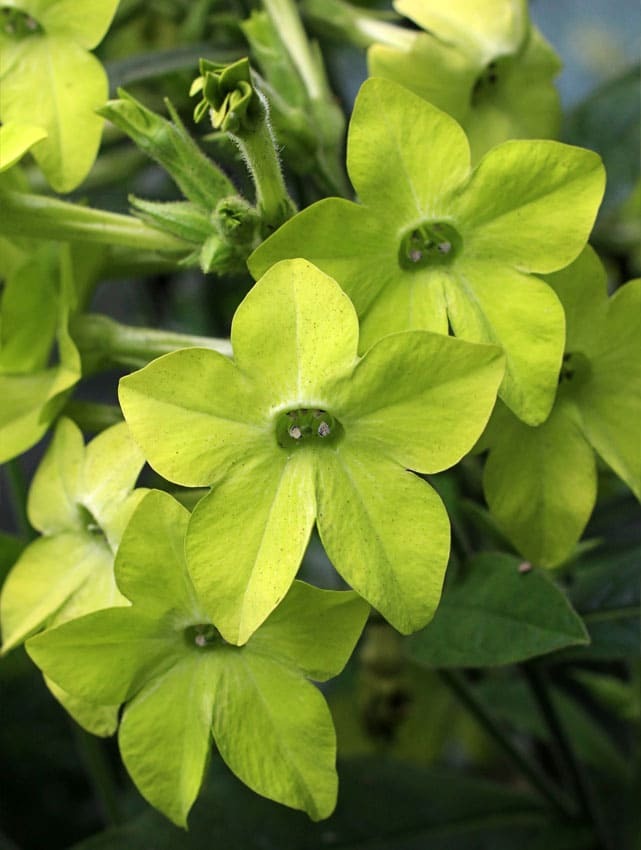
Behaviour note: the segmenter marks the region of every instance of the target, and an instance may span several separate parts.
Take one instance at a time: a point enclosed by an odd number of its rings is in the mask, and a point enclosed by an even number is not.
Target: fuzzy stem
[[[192,245],[165,232],[149,227],[134,217],[93,209],[47,197],[7,191],[0,193],[0,232],[4,235],[64,241],[79,241],[131,247],[141,250],[175,253],[188,253],[194,249]]]
[[[140,368],[155,358],[182,348],[199,347],[211,349],[227,356],[231,355],[231,345],[229,340],[178,333],[169,331],[123,325],[105,316],[89,314],[76,318],[71,325],[71,334],[89,371],[96,371],[110,364],[118,364],[133,368]]]

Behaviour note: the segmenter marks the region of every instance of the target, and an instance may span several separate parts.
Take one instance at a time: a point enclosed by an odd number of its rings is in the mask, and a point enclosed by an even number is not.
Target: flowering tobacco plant
[[[402,632],[411,632],[428,622],[438,603],[450,545],[447,515],[436,493],[406,469],[430,474],[450,467],[473,446],[491,411],[504,368],[500,350],[422,331],[391,335],[358,358],[358,321],[353,306],[338,284],[302,259],[278,263],[255,286],[236,312],[231,333],[233,361],[211,351],[194,349],[172,353],[120,381],[120,400],[128,424],[151,464],[161,475],[182,485],[212,487],[193,512],[185,542],[190,573],[209,614],[227,642],[243,644],[285,595],[300,565],[315,520],[328,555],[342,576]],[[244,529],[231,551],[229,536],[234,526]]]
[[[562,122],[554,80],[561,62],[531,20],[526,0],[358,0],[177,0],[173,3],[105,0],[7,0],[0,8],[0,457],[0,513],[10,532],[0,531],[0,600],[3,780],[0,843],[61,850],[103,825],[108,830],[73,850],[248,849],[307,850],[431,846],[634,850],[639,833],[639,708],[641,428],[641,267],[634,239],[640,177],[626,146],[638,127],[629,71]],[[55,734],[61,705],[72,718],[82,766]],[[117,733],[118,751],[102,739]]]
[[[340,281],[360,314],[362,350],[387,333],[418,327],[446,334],[449,322],[455,334],[467,340],[501,345],[506,357],[506,373],[499,395],[518,417],[533,425],[544,421],[552,405],[563,351],[564,319],[562,307],[552,289],[533,274],[551,272],[568,265],[583,249],[603,193],[604,173],[598,155],[550,141],[510,141],[493,148],[472,171],[466,134],[453,119],[398,85],[374,78],[364,84],[355,104],[348,137],[347,167],[361,203],[335,198],[320,200],[291,219],[253,253],[248,265],[256,276],[280,258],[303,256]]]

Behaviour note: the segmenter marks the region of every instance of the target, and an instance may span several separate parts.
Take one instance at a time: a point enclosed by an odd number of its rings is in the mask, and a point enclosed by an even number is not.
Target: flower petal
[[[187,533],[186,548],[189,571],[200,599],[212,621],[227,641],[236,644],[244,644],[286,594],[298,570],[314,524],[315,512],[312,455],[303,447],[291,457],[275,444],[273,452],[258,455],[235,467],[194,509]]]
[[[439,601],[449,553],[449,521],[440,498],[428,484],[383,458],[376,451],[346,449],[323,454],[324,464],[319,461],[317,489],[319,534],[330,560],[352,588],[367,600],[399,631],[406,634],[423,627],[433,616]]]

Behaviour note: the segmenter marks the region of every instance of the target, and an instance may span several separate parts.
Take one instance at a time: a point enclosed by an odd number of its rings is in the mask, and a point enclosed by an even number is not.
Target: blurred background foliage
[[[145,805],[122,770],[114,741],[95,740],[74,725],[51,696],[21,648],[0,663],[0,750],[2,769],[0,804],[0,850],[56,850],[73,846],[87,850],[156,850],[220,846],[228,850],[375,847],[379,850],[517,848],[589,848],[582,828],[559,827],[525,792],[528,788],[489,730],[466,707],[456,680],[404,658],[389,636],[371,630],[343,676],[327,690],[339,737],[341,793],[337,814],[320,825],[252,795],[214,759],[205,794],[195,808],[191,833],[183,835]],[[564,575],[574,604],[586,618],[593,644],[546,658],[558,714],[574,729],[578,753],[588,766],[606,831],[625,840],[639,828],[625,813],[641,800],[641,777],[630,775],[629,753],[641,723],[641,665],[639,657],[639,589],[641,582],[641,533],[636,502],[608,471],[601,469],[599,505],[587,529],[582,551]],[[606,164],[609,186],[593,239],[607,265],[612,286],[641,274],[641,186],[639,172],[639,54],[641,6],[634,0],[531,0],[531,16],[565,61],[558,82],[565,113],[562,139],[598,150]],[[121,85],[149,107],[164,112],[162,97],[169,97],[196,136],[188,90],[200,57],[227,62],[245,53],[239,23],[253,4],[239,0],[122,0],[113,27],[97,52],[107,69],[112,93]],[[234,310],[252,283],[249,277],[206,278],[196,270],[158,270],[140,280],[107,280],[99,285],[91,308],[130,324],[162,327],[198,334],[227,335]],[[143,157],[114,127],[106,129],[100,160],[71,198],[107,209],[126,211],[128,193],[167,200],[178,197],[166,174]],[[472,678],[475,695],[519,738],[532,735],[541,761],[554,767],[555,750],[527,692],[527,679],[508,666]],[[474,460],[435,481],[452,511],[454,526],[464,527],[475,549],[505,546],[474,498],[482,502],[478,469]],[[44,450],[42,445],[2,468],[0,479],[0,580],[31,535],[24,517],[14,512],[10,492],[22,492]],[[323,44],[332,85],[347,113],[366,70],[363,52],[354,48]],[[204,149],[248,189],[247,178],[233,148],[222,137],[200,138]],[[114,404],[118,373],[112,372],[82,382],[77,398]],[[303,573],[328,586],[335,580],[317,541],[312,542]],[[302,207],[316,199],[306,182],[289,174],[290,191]],[[49,191],[33,166],[29,176],[35,191]],[[622,611],[618,618],[601,618],[597,608]],[[633,670],[630,687],[622,687],[623,671]],[[622,781],[631,798],[613,794]],[[95,838],[83,840],[107,827],[113,829]],[[383,8],[385,4],[361,1],[360,5]]]

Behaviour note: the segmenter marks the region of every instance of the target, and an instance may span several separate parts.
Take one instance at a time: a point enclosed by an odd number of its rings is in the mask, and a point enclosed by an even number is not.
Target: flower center
[[[276,436],[278,444],[283,448],[290,449],[300,445],[321,444],[331,444],[342,434],[342,426],[328,411],[316,408],[299,408],[280,413],[276,423]]]
[[[571,381],[580,382],[588,376],[590,368],[588,359],[580,352],[566,352],[563,356],[562,364],[558,380],[559,385]]]
[[[477,106],[483,101],[492,97],[501,78],[512,61],[510,57],[502,58],[504,59],[491,61],[483,70],[475,81],[471,95],[471,102],[472,106]]]
[[[80,503],[77,507],[84,530],[93,536],[104,536],[104,533],[98,521],[90,510]]]
[[[433,266],[449,265],[460,252],[462,245],[462,240],[457,230],[450,224],[446,222],[431,222],[422,223],[409,229],[402,238],[399,251],[399,263],[402,268],[410,270]]]
[[[216,646],[220,646],[227,645],[227,643],[216,628],[211,624],[205,623],[187,627],[184,631],[185,639],[188,645],[195,646],[199,649],[212,648]]]
[[[36,20],[28,14],[19,10],[9,7],[0,7],[0,26],[4,33],[10,37],[17,38],[22,38],[42,32],[42,28]]]

